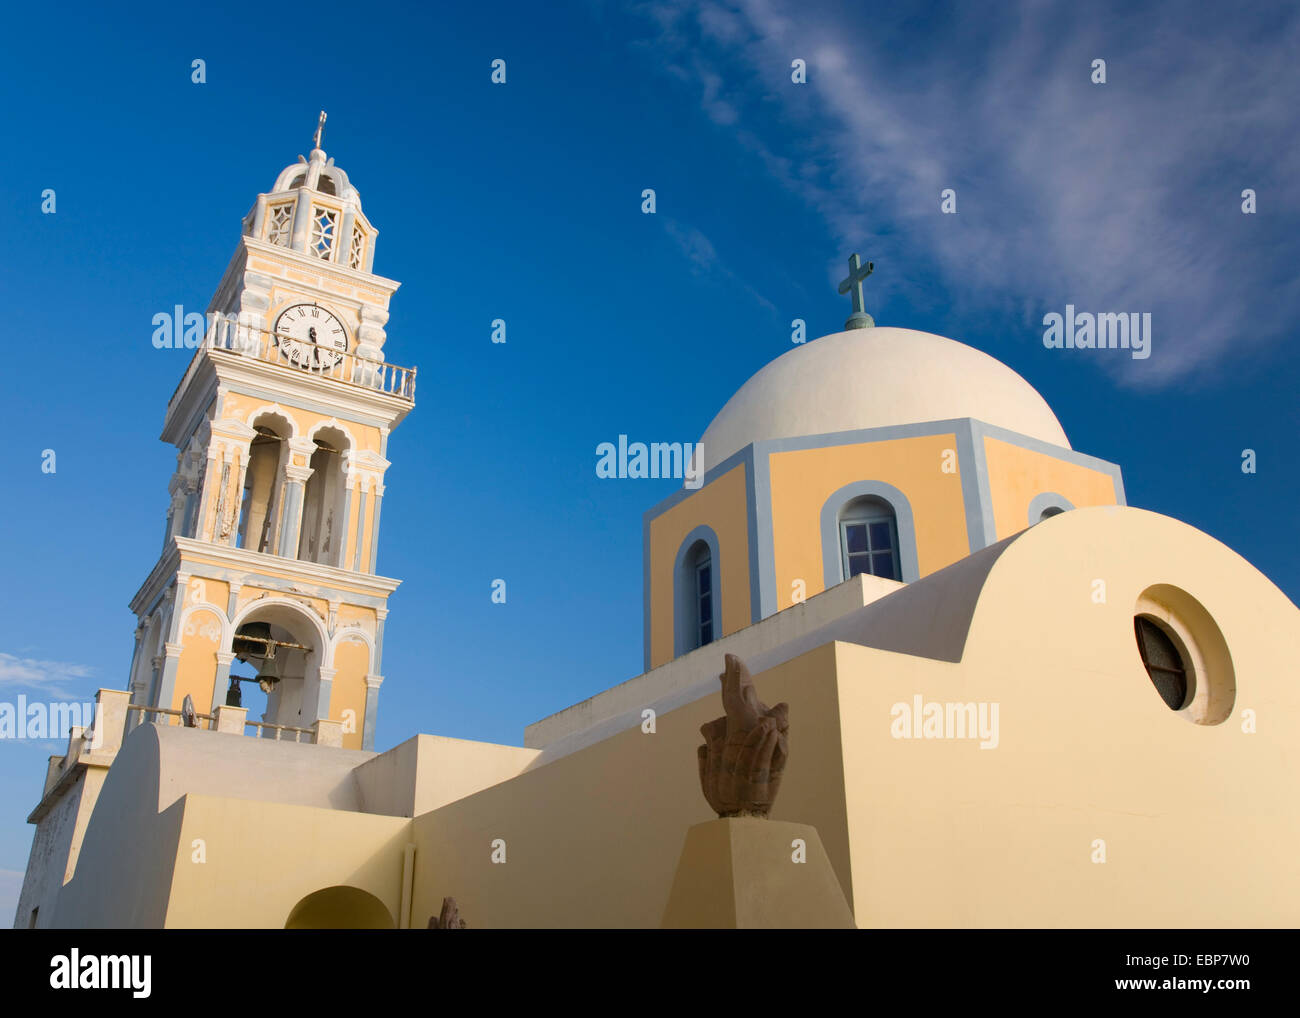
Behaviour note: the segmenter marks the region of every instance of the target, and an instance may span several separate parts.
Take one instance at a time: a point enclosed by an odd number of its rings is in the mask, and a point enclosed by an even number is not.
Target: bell
[[[273,654],[273,647],[270,624],[265,622],[253,622],[242,626],[232,641],[232,650],[239,659],[246,662],[249,657],[261,658]]]
[[[269,694],[280,679],[276,673],[278,667],[274,656],[268,656],[264,661],[261,669],[257,678],[258,683],[263,692]]]
[[[241,707],[242,705],[240,682],[238,677],[232,676],[229,685],[225,700],[225,705],[232,707]]]

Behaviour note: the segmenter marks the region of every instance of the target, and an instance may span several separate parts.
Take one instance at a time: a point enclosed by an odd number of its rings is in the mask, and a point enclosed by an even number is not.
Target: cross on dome
[[[839,284],[838,293],[842,295],[850,293],[853,312],[845,322],[845,330],[875,327],[874,319],[864,311],[864,305],[862,284],[873,271],[874,263],[868,262],[863,266],[857,253],[852,253],[848,260],[849,268],[849,276]]]

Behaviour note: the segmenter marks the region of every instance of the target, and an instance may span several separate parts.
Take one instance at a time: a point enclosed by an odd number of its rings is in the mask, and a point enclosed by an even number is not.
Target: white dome
[[[1021,376],[991,356],[952,339],[910,329],[874,327],[831,334],[799,346],[777,358],[752,376],[717,414],[701,439],[706,470],[753,442],[970,417],[1067,449],[1070,444],[1050,406]]]

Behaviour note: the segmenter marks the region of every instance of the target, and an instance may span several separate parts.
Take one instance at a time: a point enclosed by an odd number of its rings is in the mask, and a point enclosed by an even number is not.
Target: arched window
[[[694,601],[693,625],[694,646],[699,647],[712,642],[714,637],[714,625],[712,597],[713,591],[713,565],[711,553],[707,545],[702,541],[697,543],[691,559],[690,572],[693,582],[692,594]]]
[[[301,560],[333,565],[337,562],[340,551],[338,545],[344,538],[343,504],[344,486],[343,454],[349,447],[347,437],[334,428],[325,428],[316,434],[314,451],[310,460],[312,472],[306,483],[299,545],[297,557]]]
[[[897,580],[901,579],[897,521],[892,507],[882,499],[874,496],[867,496],[854,499],[845,505],[839,516],[840,547],[844,579],[862,573]]]
[[[1051,517],[1075,508],[1072,502],[1056,492],[1043,492],[1036,496],[1030,503],[1028,511],[1028,525],[1033,526]]]
[[[674,657],[711,643],[722,636],[718,545],[716,536],[710,527],[702,526],[688,534],[679,550],[675,569],[674,592]]]
[[[260,424],[255,427],[256,434],[251,441],[237,536],[237,547],[259,552],[269,552],[278,493],[284,442],[283,437],[270,427]]]

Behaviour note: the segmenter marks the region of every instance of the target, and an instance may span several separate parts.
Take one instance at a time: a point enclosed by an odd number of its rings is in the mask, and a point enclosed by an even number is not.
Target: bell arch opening
[[[236,623],[231,649],[235,657],[223,702],[248,709],[248,720],[308,730],[321,715],[321,672],[325,643],[321,630],[306,613],[309,609],[281,602],[255,606]],[[267,727],[258,732],[262,737],[303,740],[304,736]]]

